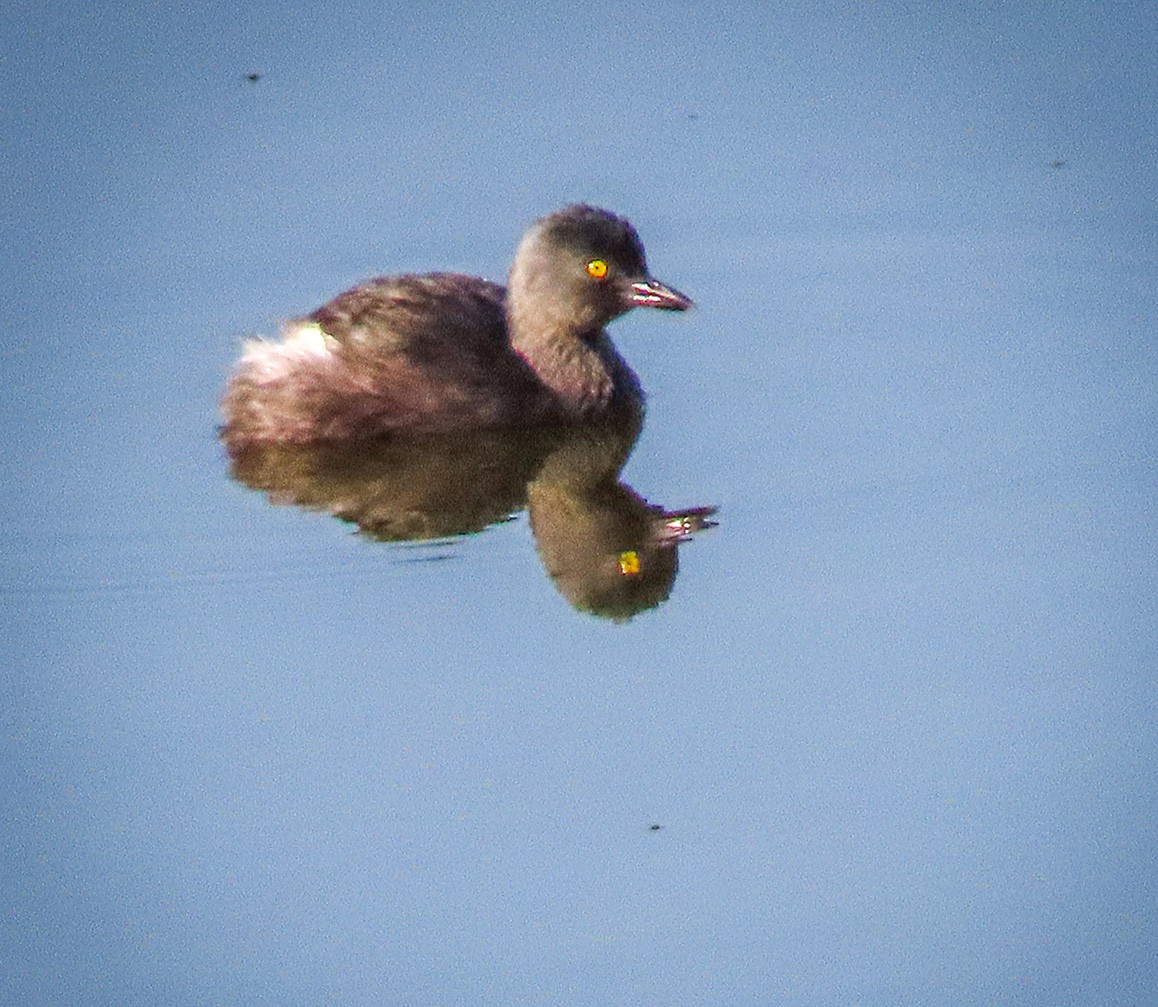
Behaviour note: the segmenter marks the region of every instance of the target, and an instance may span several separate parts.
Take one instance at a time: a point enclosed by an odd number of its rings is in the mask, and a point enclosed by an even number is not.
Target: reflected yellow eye
[[[620,574],[624,576],[638,575],[640,572],[641,564],[637,553],[633,550],[620,553],[618,559],[618,566]]]
[[[600,259],[594,259],[587,263],[586,270],[590,276],[598,280],[604,279],[607,276],[609,268],[605,260]]]

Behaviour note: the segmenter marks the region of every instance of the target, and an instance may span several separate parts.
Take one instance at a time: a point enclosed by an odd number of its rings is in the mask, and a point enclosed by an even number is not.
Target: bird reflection
[[[559,592],[578,610],[621,622],[658,605],[670,596],[678,568],[678,546],[701,530],[714,526],[712,506],[669,511],[648,502],[617,478],[640,432],[638,422],[504,432],[489,431],[452,435],[394,435],[383,439],[306,445],[278,443],[247,446],[233,450],[231,475],[242,484],[266,493],[272,503],[328,512],[355,525],[363,535],[380,542],[419,542],[478,533],[526,508],[541,561]]]

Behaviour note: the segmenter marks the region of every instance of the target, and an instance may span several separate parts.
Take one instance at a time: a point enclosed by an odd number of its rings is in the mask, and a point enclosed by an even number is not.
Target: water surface
[[[1154,1000],[1155,520],[1155,8],[1068,3],[921,15],[906,5],[778,5],[770,13],[680,5],[478,5],[451,15],[437,4],[310,11],[277,4],[170,11],[132,3],[117,18],[64,4],[3,14],[7,339],[0,358],[4,850],[0,1001],[28,1004],[853,1003],[1151,1004]],[[234,481],[215,435],[216,401],[240,342],[378,272],[451,267],[501,280],[522,230],[535,216],[582,198],[632,218],[657,273],[698,301],[689,317],[628,316],[613,333],[650,393],[647,425],[622,474],[640,496],[662,506],[719,505],[718,526],[683,546],[669,600],[624,622],[577,611],[543,567],[526,514],[423,544],[380,543],[327,513],[280,505]]]

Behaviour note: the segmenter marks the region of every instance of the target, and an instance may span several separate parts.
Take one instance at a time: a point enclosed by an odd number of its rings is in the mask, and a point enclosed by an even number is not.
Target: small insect
[[[654,823],[649,826],[649,831],[657,831],[662,830],[663,826],[657,823]]]
[[[1064,160],[1052,160],[1049,165],[1051,169],[1056,170],[1062,169],[1068,167],[1068,162]]]
[[[244,79],[251,84],[255,84],[261,80],[264,74],[257,72],[251,72],[244,75]]]

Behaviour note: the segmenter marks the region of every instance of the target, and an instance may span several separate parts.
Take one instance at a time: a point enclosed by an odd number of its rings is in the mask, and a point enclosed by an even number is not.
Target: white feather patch
[[[302,363],[313,363],[330,358],[338,343],[315,322],[305,321],[293,321],[285,324],[282,329],[283,340],[279,342],[262,339],[249,340],[245,342],[241,359],[241,367],[249,372],[250,379],[260,382],[276,381],[283,378]]]

